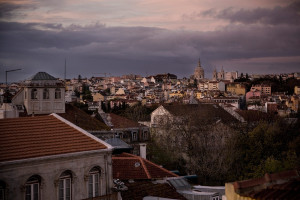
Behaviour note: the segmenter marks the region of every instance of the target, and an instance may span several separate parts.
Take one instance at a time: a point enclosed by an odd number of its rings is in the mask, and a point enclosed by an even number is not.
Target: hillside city
[[[141,199],[149,200],[160,199],[166,200],[175,199],[228,200],[253,199],[300,199],[300,120],[300,72],[277,74],[252,74],[227,71],[223,67],[213,70],[212,76],[208,78],[199,58],[191,77],[179,79],[173,72],[144,77],[136,74],[112,76],[108,73],[86,78],[80,75],[71,79],[54,77],[47,72],[37,72],[30,77],[24,77],[24,81],[0,84],[0,200],[15,199]]]

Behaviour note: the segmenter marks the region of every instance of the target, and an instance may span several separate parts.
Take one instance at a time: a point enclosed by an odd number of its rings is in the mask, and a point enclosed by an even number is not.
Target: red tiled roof
[[[273,174],[266,174],[263,178],[255,179],[248,180],[234,183],[235,190],[240,189],[247,189],[243,192],[239,192],[241,196],[250,197],[254,199],[269,200],[285,199],[292,200],[296,200],[300,199],[300,178],[296,170],[291,171],[287,171],[279,173]],[[256,187],[260,185],[262,187]]]
[[[147,181],[143,180],[144,181],[136,181],[132,183],[126,183],[124,184],[128,187],[128,191],[122,191],[121,194],[123,200],[143,200],[144,197],[149,196],[164,198],[176,199],[181,200],[185,200],[187,199],[177,192],[176,191],[173,187],[166,183],[152,183],[151,181]]]
[[[69,121],[85,130],[90,131],[109,130],[110,130],[110,128],[102,122],[97,119],[93,117],[92,117],[82,110],[70,104],[66,104],[66,111],[67,112],[58,114],[59,115]]]
[[[78,152],[105,149],[109,148],[98,140],[97,140],[76,128],[64,122],[62,118],[55,114],[52,115],[18,118],[1,119],[0,122],[0,162],[16,160],[46,156]]]
[[[286,183],[273,185],[265,189],[258,191],[254,191],[248,195],[252,198],[257,199],[267,200],[265,199],[272,200],[282,199],[295,200],[299,200],[300,198],[300,178],[296,178],[298,179],[292,179],[287,182]]]
[[[126,180],[131,179],[158,179],[168,177],[177,177],[177,175],[151,162],[138,156],[126,153],[121,153],[123,154],[117,155],[112,157],[113,173],[113,178],[116,179]]]
[[[114,128],[132,128],[134,127],[145,126],[140,124],[139,123],[124,117],[111,113],[110,112],[111,121],[113,125]]]
[[[234,182],[234,188],[237,189],[252,187],[266,183],[279,180],[285,180],[290,179],[296,177],[300,176],[299,175],[297,171],[298,170],[292,170],[288,171],[285,171],[277,173],[271,174],[265,174],[265,176],[260,178],[253,179],[241,181]]]

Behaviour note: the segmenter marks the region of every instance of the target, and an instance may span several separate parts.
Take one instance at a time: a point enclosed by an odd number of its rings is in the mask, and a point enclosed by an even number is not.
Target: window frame
[[[88,198],[98,197],[98,196],[102,195],[101,192],[101,169],[98,167],[94,167],[89,171],[88,180]]]
[[[135,131],[133,131],[132,134],[132,141],[137,141],[138,139],[138,133]]]
[[[36,88],[32,88],[31,91],[31,99],[33,100],[37,100],[38,98],[38,90]]]
[[[72,200],[72,174],[70,172],[66,171],[67,172],[63,172],[59,178],[58,187],[58,199],[61,200]],[[69,189],[69,197],[67,196],[67,192]],[[69,182],[69,187],[67,187],[67,183]],[[61,188],[62,190],[62,198],[61,195]]]
[[[40,187],[41,181],[40,183],[40,178],[36,176],[32,176],[26,181],[25,186],[25,200],[39,200],[40,198]],[[29,188],[29,192],[28,190]]]
[[[56,88],[55,91],[55,99],[61,99],[61,89],[60,88]]]
[[[49,93],[50,95],[49,90],[48,88],[44,88],[43,91],[43,99],[50,99],[50,96]]]

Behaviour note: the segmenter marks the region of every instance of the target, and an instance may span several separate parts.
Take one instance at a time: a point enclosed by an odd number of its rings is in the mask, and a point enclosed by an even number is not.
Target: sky
[[[162,73],[173,73],[180,78],[192,75],[199,59],[205,71],[205,78],[211,78],[213,69],[220,71],[223,66],[225,71],[235,71],[252,74],[283,73],[300,72],[300,1],[289,0],[159,0],[29,0],[0,0],[0,82],[5,82],[5,70],[19,69],[23,70],[8,73],[8,82],[24,80],[38,72],[44,71],[58,78],[64,78],[64,68],[66,63],[67,78],[102,76],[119,76],[125,74],[138,74],[146,76]]]

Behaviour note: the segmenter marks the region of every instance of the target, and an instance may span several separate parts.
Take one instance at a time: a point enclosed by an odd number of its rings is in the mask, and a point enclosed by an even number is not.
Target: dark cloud
[[[65,27],[59,24],[52,24],[0,22],[0,71],[17,67],[23,69],[22,73],[18,72],[11,74],[11,79],[18,80],[24,79],[39,71],[46,71],[57,77],[63,77],[64,65],[64,59],[67,59],[68,78],[76,77],[80,74],[89,77],[103,72],[118,75],[132,73],[144,75],[168,72],[176,74],[181,77],[191,75],[196,65],[199,55],[209,78],[210,73],[217,63],[222,66],[223,60],[225,69],[252,72],[279,70],[281,65],[282,72],[294,70],[300,65],[300,61],[291,63],[287,60],[284,64],[276,62],[267,62],[257,63],[229,62],[236,60],[245,60],[253,58],[276,57],[291,57],[300,56],[300,40],[299,36],[300,27],[288,24],[282,24],[275,26],[232,24],[220,30],[208,32],[171,31],[163,29],[147,27],[107,27],[102,24],[83,26],[73,25]],[[4,75],[0,77],[0,82],[4,80]]]
[[[237,10],[231,7],[223,10],[218,11],[214,9],[206,10],[197,16],[207,16],[222,19],[228,20],[233,23],[239,22],[245,24],[253,24],[257,23],[269,25],[290,24],[296,25],[300,25],[300,1],[296,1],[285,7],[278,6],[271,9],[263,8],[258,8],[250,10],[244,9]]]
[[[0,2],[0,20],[6,19],[10,19],[14,17],[23,17],[26,15],[21,12],[22,9],[35,9],[36,7],[32,4],[17,4],[6,2]]]

